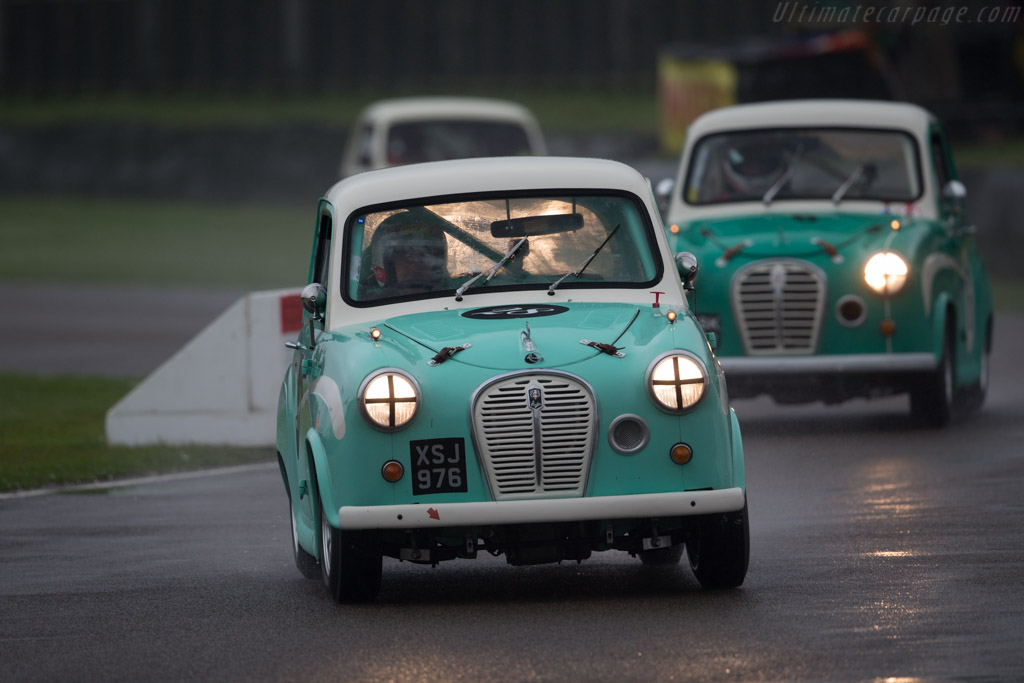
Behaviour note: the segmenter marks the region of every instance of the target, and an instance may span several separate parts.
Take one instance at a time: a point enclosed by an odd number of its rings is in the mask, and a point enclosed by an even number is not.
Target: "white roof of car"
[[[629,191],[648,202],[651,193],[647,179],[634,168],[616,161],[592,158],[518,156],[514,157],[490,157],[422,163],[364,172],[340,181],[329,190],[327,197],[341,214],[373,204],[444,195],[496,191],[564,189],[621,189]]]
[[[419,119],[435,117],[474,119],[525,119],[533,121],[533,114],[524,106],[514,102],[492,98],[432,96],[395,98],[380,100],[370,105],[363,111],[361,118],[378,120]]]
[[[727,107],[708,112],[697,118],[690,126],[689,137],[693,139],[715,131],[726,130],[805,126],[862,128],[866,127],[904,129],[923,137],[934,118],[927,110],[909,103],[850,99],[817,99],[813,100],[794,100],[744,104]]]
[[[354,212],[387,203],[419,200],[466,193],[562,190],[584,192],[588,190],[620,190],[635,194],[643,203],[654,224],[654,237],[658,242],[663,262],[663,278],[653,289],[663,292],[662,301],[666,307],[686,308],[686,303],[648,180],[632,167],[615,161],[591,158],[517,156],[513,157],[490,157],[421,163],[364,172],[340,181],[330,188],[325,197],[333,206],[336,225],[340,229]],[[573,289],[557,291],[551,302],[578,301],[616,301],[636,303],[650,294],[633,289]],[[357,324],[393,314],[378,308],[346,308],[329,305],[327,326],[331,330],[339,324]],[[518,291],[494,292],[482,289],[466,294],[467,307],[485,300],[495,305],[522,304],[525,293]],[[402,313],[438,310],[440,299],[429,299],[391,305]],[[332,261],[331,282],[339,282],[341,278],[341,260],[335,257]],[[330,297],[340,303],[340,295],[331,287]],[[344,241],[338,239],[332,247],[336,254]]]
[[[696,143],[706,135],[729,131],[803,127],[888,129],[905,131],[921,142],[928,140],[929,128],[937,119],[924,108],[908,103],[872,100],[840,99],[802,99],[743,104],[712,110],[695,119],[689,128],[675,182],[678,188],[685,182],[686,164]],[[668,223],[677,223],[699,215],[736,215],[762,213],[820,210],[831,203],[824,200],[774,202],[767,206],[756,201],[688,206],[676,193],[665,216]],[[935,217],[934,194],[930,173],[922,176],[922,194],[911,206],[914,211],[931,218]],[[852,210],[876,211],[880,201],[845,200],[844,208]]]

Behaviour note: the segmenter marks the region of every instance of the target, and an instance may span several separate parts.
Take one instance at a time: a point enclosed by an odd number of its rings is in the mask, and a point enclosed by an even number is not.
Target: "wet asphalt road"
[[[64,374],[95,374],[112,376],[141,377],[152,371],[246,292],[238,290],[167,289],[151,287],[0,283],[0,370],[49,375]]]
[[[602,553],[581,564],[515,568],[496,558],[447,563],[435,569],[387,561],[379,602],[369,606],[335,606],[316,581],[303,580],[291,562],[285,498],[275,465],[238,469],[212,476],[159,480],[120,488],[0,499],[0,681],[285,680],[830,680],[919,679],[1021,680],[1024,675],[1024,453],[1024,376],[1014,348],[1024,334],[1024,316],[998,318],[992,389],[984,411],[941,432],[907,428],[905,399],[783,409],[763,401],[736,403],[744,430],[751,518],[751,567],[743,588],[727,592],[703,592],[686,567],[652,571],[626,555]],[[124,371],[128,350],[143,373],[172,352],[138,335],[147,327],[91,312],[85,294],[74,310],[97,327],[71,335],[93,340],[76,366],[114,362],[113,375]],[[159,305],[177,313],[160,323],[187,339],[234,299],[234,294],[180,293]],[[39,354],[35,368],[45,372],[50,355]],[[111,306],[117,312],[134,305],[122,299]],[[0,311],[11,294],[0,287]]]

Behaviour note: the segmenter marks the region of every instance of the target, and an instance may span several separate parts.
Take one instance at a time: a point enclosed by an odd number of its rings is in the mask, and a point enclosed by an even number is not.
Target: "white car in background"
[[[368,106],[359,116],[349,136],[339,170],[341,178],[364,171],[421,162],[477,157],[547,155],[544,138],[536,118],[526,107],[510,101],[471,97],[409,97],[380,100]]]

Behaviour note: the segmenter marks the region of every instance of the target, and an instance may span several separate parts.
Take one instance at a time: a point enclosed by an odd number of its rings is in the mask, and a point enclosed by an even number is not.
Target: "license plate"
[[[441,439],[410,441],[410,453],[411,457],[414,495],[462,492],[467,492],[465,449],[464,438]]]

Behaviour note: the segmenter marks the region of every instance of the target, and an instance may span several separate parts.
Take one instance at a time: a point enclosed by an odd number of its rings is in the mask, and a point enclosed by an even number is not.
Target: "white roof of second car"
[[[364,111],[361,117],[388,121],[437,117],[468,119],[510,119],[534,121],[534,116],[524,105],[500,99],[468,97],[429,96],[431,97],[405,97],[380,100],[370,105]]]
[[[647,179],[630,166],[616,161],[592,158],[519,156],[515,157],[490,157],[421,163],[365,172],[340,181],[329,190],[327,197],[341,214],[369,205],[444,195],[498,191],[565,189],[624,189],[647,201],[651,198]]]
[[[934,117],[926,110],[910,103],[848,99],[808,99],[742,104],[710,111],[697,118],[690,126],[689,136],[691,141],[708,133],[725,130],[810,126],[820,127],[887,128],[908,130],[923,137]]]

